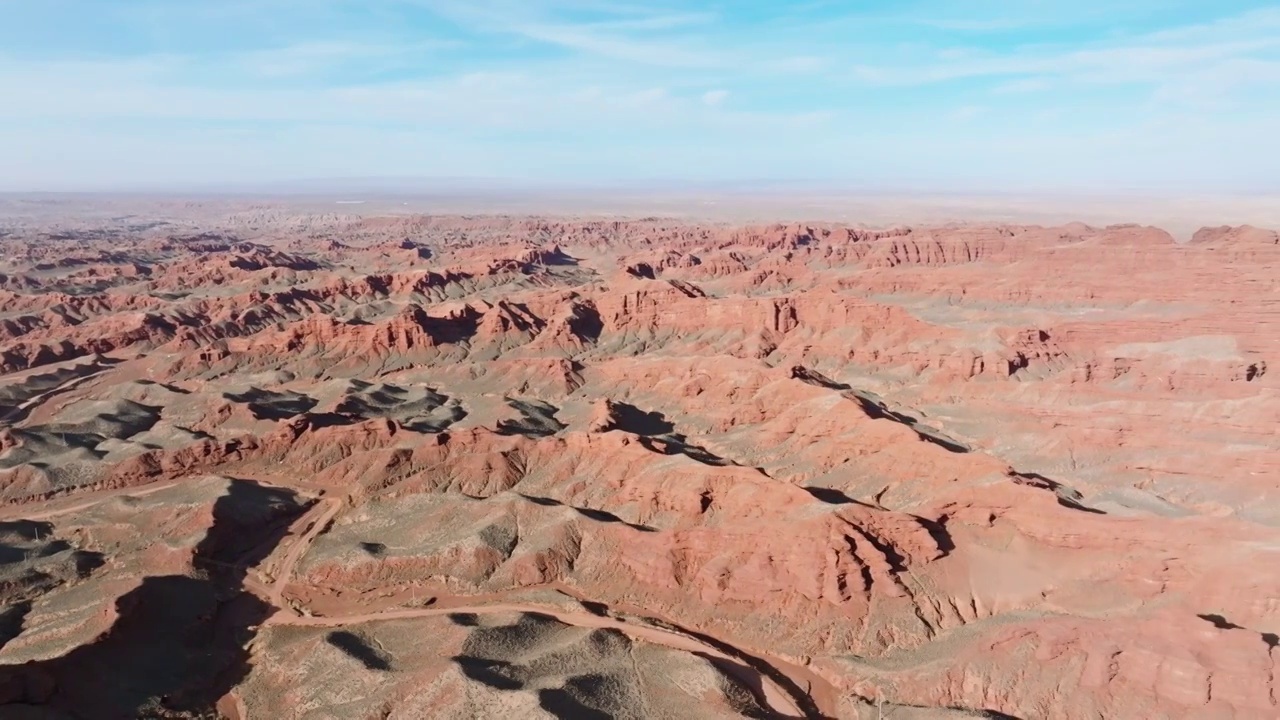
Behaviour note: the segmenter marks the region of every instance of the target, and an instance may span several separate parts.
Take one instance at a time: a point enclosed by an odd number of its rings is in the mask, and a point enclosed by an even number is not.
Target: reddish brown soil
[[[1208,227],[1184,245],[1157,228],[1132,226],[736,227],[675,222],[433,217],[264,216],[0,223],[0,713],[21,717],[1014,717],[1277,717],[1276,665],[1280,649],[1280,248],[1275,231]]]

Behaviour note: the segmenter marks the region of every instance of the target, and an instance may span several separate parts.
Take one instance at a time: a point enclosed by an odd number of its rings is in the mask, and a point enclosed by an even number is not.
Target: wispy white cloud
[[[643,84],[643,80],[610,80],[608,73],[548,72],[536,67],[454,73],[438,77],[313,87],[229,82],[225,76],[215,85],[192,83],[186,77],[194,61],[189,58],[165,56],[119,60],[24,63],[0,58],[0,95],[8,100],[0,109],[0,120],[55,121],[60,119],[212,122],[335,123],[357,126],[383,122],[407,127],[485,130],[555,131],[592,125],[622,129],[640,127],[657,121],[691,127],[755,127],[763,132],[795,120],[810,124],[815,118],[811,110],[783,110],[737,114],[720,106],[729,93],[725,90],[674,92],[667,87]],[[254,77],[262,69],[255,65],[247,74]]]
[[[725,65],[725,57],[717,52],[670,36],[713,22],[717,16],[709,12],[651,10],[607,2],[511,2],[507,0],[417,0],[422,4],[469,28],[521,37],[528,40],[607,59],[666,67],[716,67]],[[575,11],[590,10],[598,17],[588,20],[572,20],[563,15],[566,10]]]
[[[802,75],[819,73],[830,68],[834,62],[831,58],[812,55],[796,55],[762,59],[756,66],[763,72],[774,74],[795,74]]]
[[[910,167],[916,173],[1101,177],[1174,160],[1188,163],[1215,142],[1256,177],[1280,168],[1280,156],[1238,151],[1267,138],[1264,119],[1280,114],[1280,7],[1190,22],[1154,14],[1160,4],[1189,4],[1192,0],[1049,0],[1012,6],[1003,0],[923,0],[907,15],[900,4],[853,13],[846,2],[783,3],[757,14],[714,0],[364,0],[226,0],[216,3],[61,0],[85,8],[85,23],[75,31],[101,43],[72,43],[61,29],[45,44],[11,42],[13,19],[45,12],[40,4],[14,4],[8,29],[0,32],[0,156],[22,154],[27,173],[41,160],[61,164],[69,175],[88,160],[64,149],[86,145],[95,128],[103,148],[82,156],[105,166],[113,143],[142,152],[148,141],[191,160],[197,152],[174,149],[206,131],[220,154],[207,162],[227,172],[321,172],[326,166],[303,153],[305,143],[343,148],[347,163],[380,162],[411,173],[410,159],[433,157],[431,169],[475,167],[490,175],[548,164],[565,172],[671,172],[852,173],[861,168]],[[114,21],[121,37],[152,38],[125,49],[105,34]],[[408,150],[402,159],[374,138],[394,137]],[[1140,33],[1107,19],[1141,16]]]
[[[1031,93],[1043,91],[1052,87],[1052,83],[1047,78],[1041,77],[1033,77],[1012,80],[996,85],[991,91],[993,95],[1016,94]]]
[[[687,68],[705,68],[724,67],[727,63],[726,57],[713,51],[692,49],[676,43],[640,39],[600,32],[596,28],[572,25],[541,23],[517,23],[508,25],[504,28],[529,39],[552,44],[565,48],[611,59],[666,67]]]
[[[701,99],[704,104],[711,107],[722,105],[730,94],[727,90],[720,89],[709,91],[703,94]]]
[[[999,91],[1006,92],[1037,88],[1051,78],[1090,84],[1144,83],[1160,86],[1175,84],[1192,73],[1218,72],[1224,77],[1241,62],[1267,63],[1280,61],[1280,9],[1251,12],[1210,22],[1165,29],[1137,35],[1100,39],[1084,45],[1059,45],[1019,46],[1003,52],[982,48],[954,47],[895,57],[888,61],[856,63],[851,74],[860,82],[883,86],[915,86],[974,79],[992,79],[1000,81]]]
[[[578,54],[586,58],[667,69],[794,74],[815,73],[831,65],[833,59],[811,52],[795,53],[796,40],[802,38],[806,28],[802,26],[773,38],[752,33],[728,35],[720,25],[729,10],[726,6],[711,6],[701,9],[681,9],[689,3],[634,5],[586,0],[535,0],[526,3],[507,0],[408,0],[428,7],[468,29],[504,35]],[[578,17],[584,10],[592,11],[589,20]],[[823,54],[839,48],[821,47]]]
[[[1280,48],[1280,35],[1274,38],[1210,43],[1180,47],[1134,43],[1083,50],[1040,49],[1003,55],[985,54],[962,58],[939,58],[933,62],[887,65],[858,64],[853,67],[853,77],[868,83],[880,85],[920,85],[966,79],[1026,76],[1039,77],[1060,77],[1078,81],[1105,84],[1132,82],[1160,82],[1174,80],[1188,71],[1204,69],[1206,63],[1232,62],[1247,57],[1251,52]]]
[[[233,64],[249,73],[276,78],[294,77],[343,69],[353,65],[380,68],[403,66],[407,63],[420,61],[425,57],[435,57],[441,52],[465,47],[467,43],[458,39],[434,39],[400,43],[380,43],[340,41],[311,41],[287,46],[239,52],[214,58],[214,62]]]
[[[965,122],[972,120],[982,115],[987,112],[987,107],[976,105],[963,105],[949,112],[948,117],[954,121]]]

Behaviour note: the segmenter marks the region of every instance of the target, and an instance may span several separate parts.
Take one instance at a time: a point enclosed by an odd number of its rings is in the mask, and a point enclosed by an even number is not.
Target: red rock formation
[[[261,687],[292,652],[286,634],[424,621],[455,609],[540,608],[598,631],[637,628],[635,657],[662,627],[689,664],[714,650],[765,690],[791,687],[800,714],[850,718],[881,700],[893,710],[958,708],[1024,717],[1273,717],[1280,578],[1273,555],[1280,540],[1280,308],[1277,233],[1255,228],[1205,228],[1183,245],[1159,228],[1123,225],[897,227],[881,231],[812,222],[731,228],[668,221],[312,216],[256,207],[183,237],[158,228],[17,229],[0,236],[0,534],[31,563],[51,563],[64,549],[33,550],[35,527],[105,560],[0,577],[0,602],[27,612],[11,642],[0,633],[0,704],[16,698],[90,714],[74,688],[41,688],[42,678],[72,683],[52,658],[118,643],[130,588],[161,574],[212,578],[189,541],[218,519],[207,475],[257,479],[272,491],[315,499],[306,517],[275,528],[286,540],[264,557],[247,547],[225,563],[246,575],[225,597],[253,595],[273,611],[243,687]],[[403,653],[386,662],[422,688],[479,689],[465,668],[439,668]],[[353,714],[462,713],[455,697],[416,706],[408,695],[350,702]],[[129,545],[131,509],[145,505],[157,539]],[[266,708],[260,697],[230,694],[216,706]],[[9,683],[7,653],[35,663]],[[244,512],[272,518],[284,495]],[[301,702],[323,694],[306,685],[292,690]]]

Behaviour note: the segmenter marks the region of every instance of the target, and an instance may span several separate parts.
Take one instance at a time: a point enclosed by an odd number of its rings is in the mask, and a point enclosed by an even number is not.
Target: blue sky
[[[507,178],[531,184],[781,180],[906,189],[952,190],[1163,189],[1224,192],[1276,190],[1280,174],[1280,4],[1239,0],[853,0],[841,1],[425,0],[0,0],[0,189],[102,189],[359,177]]]

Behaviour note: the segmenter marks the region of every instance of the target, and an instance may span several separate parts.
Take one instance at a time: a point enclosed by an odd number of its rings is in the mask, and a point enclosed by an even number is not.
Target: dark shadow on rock
[[[419,390],[419,397],[409,388],[386,384],[375,387],[369,382],[355,381],[352,390],[334,407],[337,414],[361,419],[388,418],[395,420],[408,430],[425,434],[442,432],[454,423],[466,417],[468,412],[459,404],[448,405],[450,398],[430,388]]]
[[[464,312],[448,317],[434,317],[423,314],[419,317],[420,324],[434,340],[440,343],[455,345],[471,340],[477,333],[482,315],[472,308],[468,307]]]
[[[7,606],[0,611],[0,649],[4,648],[9,642],[21,634],[24,622],[32,607],[32,601],[27,600]]]
[[[20,519],[15,521],[0,521],[0,542],[4,542],[9,535],[21,540],[39,540],[43,537],[50,537],[53,532],[53,526],[50,522]]]
[[[458,665],[465,676],[494,689],[507,691],[523,690],[524,682],[520,679],[512,676],[512,664],[506,661],[481,658],[464,655],[460,655],[450,658]]]
[[[853,389],[849,385],[837,382],[826,376],[816,371],[800,366],[793,366],[790,371],[790,377],[806,383],[827,389],[839,391],[847,391]]]
[[[138,385],[147,386],[154,386],[159,387],[168,392],[181,395],[190,395],[192,392],[171,384],[144,379],[140,379],[135,381]]]
[[[49,523],[21,520],[0,524],[0,649],[21,634],[36,599],[67,584],[88,578],[94,571],[106,564],[102,553],[77,549],[68,540],[54,537],[54,527]],[[0,684],[3,683],[4,670],[0,668]],[[0,691],[0,699],[7,696],[4,691]]]
[[[937,546],[940,553],[939,557],[945,557],[955,550],[955,544],[945,526],[946,515],[937,520],[916,516],[912,516],[929,534]],[[835,506],[854,505],[872,509],[882,509],[863,501],[852,498],[840,490],[820,487],[803,487],[807,492],[819,501]],[[892,566],[899,572],[905,569],[904,558],[892,547],[881,543],[878,538],[868,535],[867,540],[885,555]]]
[[[695,656],[702,658],[718,670],[729,681],[738,685],[754,699],[755,707],[738,708],[739,712],[748,717],[763,720],[791,720],[790,716],[783,715],[769,708],[764,687],[764,679],[761,673],[748,665],[702,652],[693,652]]]
[[[520,614],[520,621],[525,622],[539,624],[562,624],[560,620],[553,615],[541,612],[533,611],[525,611]],[[506,628],[499,628],[495,630],[506,630]],[[513,633],[518,636],[522,633],[517,632]]]
[[[588,508],[576,508],[576,511],[581,515],[587,518],[598,522],[623,524],[624,522],[617,516],[606,511]]]
[[[1057,502],[1064,507],[1075,510],[1093,514],[1106,515],[1104,511],[1083,505],[1083,495],[1075,489],[1046,477],[1038,473],[1023,473],[1014,471],[1009,475],[1016,483],[1054,492],[1057,497]]]
[[[27,520],[0,522],[0,565],[6,565],[24,561],[30,557],[33,551],[40,552],[37,548],[40,543],[53,538],[54,529],[52,523]]]
[[[1083,505],[1075,501],[1059,497],[1057,502],[1064,507],[1075,510],[1092,514],[1103,515],[1107,514],[1105,511]]]
[[[520,414],[520,418],[501,420],[497,425],[498,434],[507,436],[520,435],[531,438],[549,437],[565,429],[566,425],[555,417],[559,409],[543,401],[508,398],[506,403]]]
[[[430,247],[421,244],[409,238],[404,238],[396,247],[404,250],[408,250],[419,259],[430,259],[434,257],[434,253]]]
[[[360,542],[359,544],[362,550],[368,554],[375,557],[381,557],[386,553],[387,549],[386,544],[375,542]]]
[[[742,654],[735,648],[711,636],[680,626],[663,623],[673,630],[691,637],[746,665],[763,676],[767,676],[785,692],[797,705],[805,718],[826,718],[808,693],[783,673],[761,660]]]
[[[616,402],[611,404],[615,429],[643,436],[660,436],[674,433],[676,426],[661,413],[653,411],[644,411],[637,407],[626,403]]]
[[[793,366],[790,371],[791,377],[811,385],[839,392],[845,397],[858,403],[863,410],[869,417],[893,421],[903,425],[915,432],[920,439],[936,445],[954,453],[968,453],[973,451],[971,447],[921,423],[919,419],[905,413],[890,409],[881,398],[873,393],[858,390],[847,384],[837,382],[819,372],[800,366]]]
[[[1226,630],[1232,630],[1245,629],[1244,627],[1228,621],[1222,615],[1214,614],[1199,614],[1199,618],[1213,624],[1216,628]]]
[[[630,265],[625,268],[625,272],[630,275],[637,278],[651,280],[656,279],[656,273],[653,267],[649,263],[643,262],[639,262]]]
[[[520,493],[521,497],[537,505],[545,507],[568,507],[582,516],[597,522],[623,524],[635,530],[642,532],[657,532],[654,528],[644,525],[627,522],[611,512],[589,508],[570,506],[552,498],[534,496]]]
[[[864,529],[860,535],[883,556],[890,567],[890,573],[899,574],[907,570],[906,559],[893,544]]]
[[[803,489],[813,497],[821,502],[832,505],[846,505],[853,504],[868,507],[873,507],[869,504],[864,502],[850,497],[845,493],[837,489],[820,487],[804,487]]]
[[[955,544],[946,525],[948,517],[944,515],[935,520],[917,516],[915,518],[930,535],[938,547],[943,557],[951,554],[955,549]]]
[[[888,408],[882,401],[868,393],[852,390],[843,394],[848,398],[857,402],[868,416],[877,419],[889,420],[901,424],[915,432],[920,439],[958,454],[968,453],[973,450],[967,445],[953,439],[938,431],[923,425],[917,418]]]
[[[18,700],[89,718],[115,719],[168,716],[176,712],[213,717],[215,703],[246,676],[250,666],[247,645],[273,608],[244,590],[245,569],[262,561],[286,534],[289,524],[305,509],[293,493],[244,481],[233,481],[227,493],[215,502],[212,525],[194,552],[195,575],[147,576],[137,588],[116,600],[116,623],[96,640],[59,658],[0,669],[0,684],[11,682],[21,689]]]
[[[681,454],[705,465],[722,467],[734,464],[708,451],[704,448],[688,443],[684,435],[678,434],[670,434],[660,437],[640,437],[640,444],[651,451],[666,455],[672,455]]]
[[[593,706],[592,698],[615,698],[620,690],[609,676],[593,673],[590,664],[577,668],[547,661],[541,649],[550,640],[558,645],[557,634],[567,627],[557,619],[544,613],[523,612],[513,624],[478,628],[468,634],[460,654],[452,658],[466,677],[494,689],[511,692],[536,689],[539,704],[545,711],[562,720],[608,718],[612,716]],[[610,641],[618,643],[613,652],[627,652],[631,642],[617,631],[597,631],[605,634],[597,639],[593,634],[581,640],[589,644],[602,643],[597,649],[605,653]],[[576,670],[587,670],[582,674],[571,674]]]
[[[458,613],[451,613],[447,616],[450,621],[456,625],[467,627],[479,627],[479,616],[473,613],[468,613],[460,612]]]
[[[1219,614],[1199,614],[1197,617],[1213,624],[1216,628],[1224,630],[1242,630],[1253,631],[1248,628],[1229,621],[1223,616]],[[1280,637],[1275,633],[1259,633],[1263,641],[1267,644],[1269,648],[1275,648],[1280,646]]]
[[[581,606],[588,612],[599,617],[607,617],[609,613],[609,607],[603,603],[591,601],[580,601]]]
[[[357,424],[364,421],[364,418],[354,415],[337,412],[327,412],[323,413],[306,413],[305,416],[309,429],[316,430],[331,427],[347,426]]]
[[[224,398],[236,403],[247,404],[250,411],[256,419],[273,421],[287,419],[309,411],[319,404],[317,400],[308,396],[293,392],[274,392],[257,388],[252,388],[244,393],[223,393]]]
[[[468,414],[465,409],[458,407],[451,417],[442,419],[408,419],[401,423],[405,429],[415,433],[428,434],[435,434],[442,433],[455,423],[465,418]]]
[[[594,304],[589,302],[574,303],[568,322],[569,329],[582,340],[594,343],[598,341],[603,331],[603,321],[598,310]]]
[[[540,707],[560,720],[612,720],[613,716],[608,713],[587,705],[579,699],[579,695],[589,696],[600,691],[596,686],[602,682],[603,678],[593,675],[571,677],[563,688],[542,689],[538,693]]]
[[[72,554],[72,562],[79,578],[84,579],[88,577],[96,570],[102,567],[107,563],[104,554],[94,551],[75,550]]]
[[[579,265],[579,260],[567,254],[558,246],[553,246],[551,250],[540,253],[539,260],[540,264],[551,266],[568,266],[570,267]]]
[[[706,292],[696,285],[690,282],[674,279],[667,279],[668,285],[685,295],[686,297],[695,299],[708,297]]]
[[[361,663],[366,669],[385,672],[391,670],[391,663],[385,655],[372,647],[361,637],[353,633],[345,631],[334,631],[327,635],[326,640],[329,644]]]
[[[632,529],[641,532],[650,533],[657,531],[653,528],[645,525],[627,522],[612,513],[606,511],[587,508],[581,508],[575,507],[574,509],[581,515],[590,519],[598,522],[623,524]]]
[[[203,431],[181,426],[174,426],[177,430],[191,434],[194,440],[203,442],[204,441],[211,441],[216,442],[217,438],[213,435]]]
[[[540,506],[549,507],[556,507],[564,505],[560,501],[550,498],[521,494],[522,497],[531,502]]]

